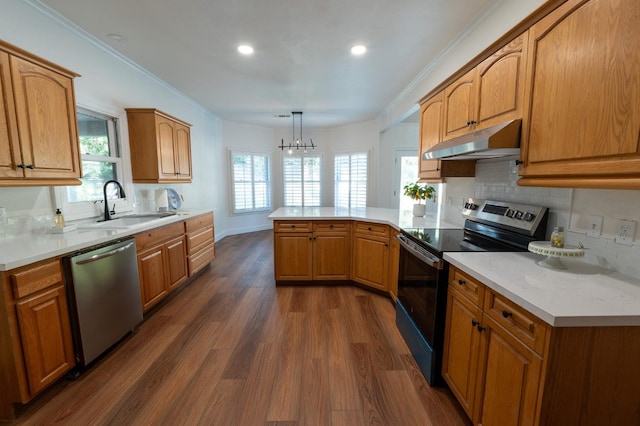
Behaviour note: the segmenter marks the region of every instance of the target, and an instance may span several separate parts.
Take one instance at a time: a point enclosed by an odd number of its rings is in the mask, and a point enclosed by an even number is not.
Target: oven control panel
[[[535,206],[502,201],[483,200],[473,199],[470,198],[464,205],[462,213],[463,217],[470,220],[495,226],[513,228],[530,235],[534,234],[547,210],[546,207]]]

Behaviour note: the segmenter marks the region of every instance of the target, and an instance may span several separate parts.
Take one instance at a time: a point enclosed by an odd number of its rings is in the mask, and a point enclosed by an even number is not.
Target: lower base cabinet
[[[354,226],[353,247],[353,281],[387,292],[388,288],[389,264],[389,226],[380,224],[363,222],[356,222]]]
[[[14,415],[12,403],[19,402],[27,402],[74,367],[75,363],[66,293],[60,260],[56,258],[6,272],[0,272],[0,282],[2,286],[0,299],[0,420],[11,420]]]
[[[474,424],[486,426],[533,425],[584,426],[640,424],[640,364],[640,327],[551,327],[535,316],[453,266],[450,270],[444,353],[442,373],[450,388]]]

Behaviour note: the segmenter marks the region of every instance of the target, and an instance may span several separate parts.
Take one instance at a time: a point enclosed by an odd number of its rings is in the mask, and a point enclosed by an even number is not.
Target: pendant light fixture
[[[302,134],[302,116],[303,112],[298,111],[294,111],[292,114],[292,125],[293,132],[292,137],[292,141],[285,145],[283,138],[279,147],[283,151],[286,147],[289,154],[292,154],[294,149],[298,151],[302,149],[305,155],[309,149],[315,150],[316,147],[310,138],[310,145],[303,141]],[[296,135],[296,117],[299,122],[299,131],[298,135]]]

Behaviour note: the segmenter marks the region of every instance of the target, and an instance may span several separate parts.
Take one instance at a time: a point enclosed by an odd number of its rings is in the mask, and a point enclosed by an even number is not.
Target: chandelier
[[[303,149],[302,150],[305,155],[309,149],[315,150],[316,147],[310,138],[310,144],[303,142],[302,133],[302,116],[303,112],[297,111],[292,113],[292,124],[293,134],[292,141],[285,145],[283,138],[279,147],[281,150],[288,149],[288,153],[292,155],[294,147],[296,151]],[[296,116],[299,121],[299,131],[298,136],[296,136]]]

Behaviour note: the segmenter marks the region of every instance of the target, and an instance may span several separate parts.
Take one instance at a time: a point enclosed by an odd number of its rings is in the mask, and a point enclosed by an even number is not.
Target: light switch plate
[[[618,220],[618,231],[615,240],[616,243],[626,245],[632,245],[635,237],[636,222],[627,220]]]
[[[589,216],[589,221],[586,235],[592,237],[600,237],[602,232],[603,218],[602,216]]]

